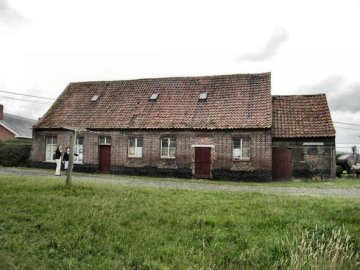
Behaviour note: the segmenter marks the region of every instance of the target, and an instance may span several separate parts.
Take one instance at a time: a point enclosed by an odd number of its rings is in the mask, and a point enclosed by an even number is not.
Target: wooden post
[[[77,131],[75,130],[73,130],[73,135],[71,139],[71,144],[69,156],[69,165],[67,170],[66,185],[67,187],[71,187],[72,177],[73,166],[74,156],[75,142],[76,144]]]

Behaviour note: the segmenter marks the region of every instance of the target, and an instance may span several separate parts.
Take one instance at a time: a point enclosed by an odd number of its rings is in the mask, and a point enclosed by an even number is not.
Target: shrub
[[[12,141],[0,141],[0,165],[7,166],[28,166],[29,164],[30,153],[31,147],[31,141],[25,140],[16,140]]]

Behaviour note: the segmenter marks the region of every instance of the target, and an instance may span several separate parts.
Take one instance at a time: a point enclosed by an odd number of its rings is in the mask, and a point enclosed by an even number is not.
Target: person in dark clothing
[[[62,174],[60,173],[61,167],[62,149],[62,145],[57,145],[57,147],[55,153],[56,169],[55,174],[56,176],[60,176]]]
[[[64,164],[64,170],[67,170],[68,168],[69,163],[70,147],[68,147],[67,146],[66,151],[64,154],[63,160]],[[74,153],[75,156],[78,156],[78,154]]]

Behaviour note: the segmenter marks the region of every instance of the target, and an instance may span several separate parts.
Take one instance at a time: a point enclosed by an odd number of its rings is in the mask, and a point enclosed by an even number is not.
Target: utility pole
[[[62,128],[72,131],[71,142],[69,157],[69,165],[67,170],[66,185],[67,187],[71,187],[72,179],[72,175],[74,160],[74,152],[76,141],[77,136],[80,131],[85,131],[86,129],[78,127],[73,127],[65,126]]]
[[[74,160],[74,151],[76,140],[77,135],[78,131],[74,130],[72,131],[73,133],[71,139],[71,144],[69,156],[69,165],[67,170],[66,185],[67,187],[71,187],[72,177],[73,166]]]

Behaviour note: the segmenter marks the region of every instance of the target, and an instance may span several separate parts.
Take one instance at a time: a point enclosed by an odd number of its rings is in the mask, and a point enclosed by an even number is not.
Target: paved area
[[[75,174],[72,181],[105,183],[118,184],[128,186],[139,186],[157,188],[167,188],[189,190],[193,190],[239,192],[281,193],[279,194],[298,195],[325,196],[350,197],[360,197],[360,188],[315,188],[293,187],[278,187],[235,185],[205,183],[197,183],[179,180],[179,181],[174,180],[170,181],[153,180],[132,178],[126,178],[126,176],[122,176],[118,178],[116,176],[98,175],[87,175]],[[45,170],[30,170],[15,168],[0,167],[0,174],[8,174],[30,176],[38,176],[57,177]],[[65,180],[65,176],[61,176]]]

